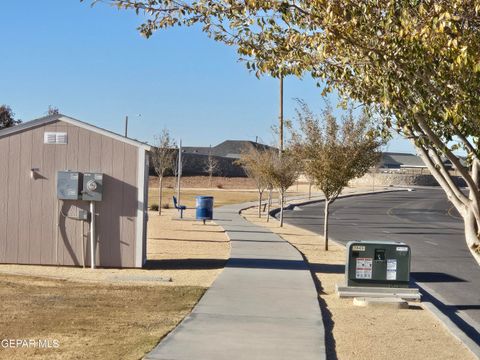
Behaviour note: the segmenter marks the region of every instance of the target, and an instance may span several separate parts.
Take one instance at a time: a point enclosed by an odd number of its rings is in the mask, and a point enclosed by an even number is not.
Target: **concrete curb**
[[[396,188],[392,189],[375,191],[368,191],[355,193],[351,193],[338,196],[338,199],[341,199],[365,195],[380,194],[392,192],[411,191],[410,188]],[[283,208],[285,210],[291,210],[297,206],[303,206],[321,202],[326,201],[322,197],[321,199],[311,200],[306,201],[297,203],[292,203]],[[280,212],[280,208],[276,208],[270,211],[270,216],[276,219],[275,215]]]
[[[424,284],[420,285],[413,277],[412,279],[422,294],[422,306],[431,312],[447,330],[454,337],[464,344],[467,349],[475,356],[480,359],[480,345],[473,340],[455,325],[455,322],[439,309],[434,303],[445,303],[441,296]],[[458,316],[459,321],[467,322],[462,316]],[[478,326],[478,324],[468,316],[468,320]]]

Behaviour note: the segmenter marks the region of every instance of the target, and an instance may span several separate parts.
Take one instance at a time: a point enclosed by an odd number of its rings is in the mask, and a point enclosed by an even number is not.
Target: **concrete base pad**
[[[392,288],[370,287],[357,287],[341,285],[337,284],[336,289],[337,294],[340,298],[351,297],[383,298],[388,297],[394,298],[398,298],[410,301],[421,301],[421,295],[418,289],[414,288]]]
[[[367,307],[379,307],[383,308],[402,309],[408,309],[409,307],[408,302],[396,297],[373,297],[375,298],[367,297],[355,297],[353,300],[353,305],[358,306]]]

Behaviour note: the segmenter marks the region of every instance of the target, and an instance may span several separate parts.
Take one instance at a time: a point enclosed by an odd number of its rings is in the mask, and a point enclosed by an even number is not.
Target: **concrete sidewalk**
[[[324,328],[316,291],[309,269],[298,251],[282,239],[265,228],[254,225],[242,218],[238,213],[246,205],[242,204],[222,207],[214,210],[215,222],[224,228],[231,241],[231,257],[224,270],[205,294],[189,316],[158,345],[145,359],[182,360],[214,360],[218,359],[241,360],[278,360],[282,359],[317,360],[325,359]]]

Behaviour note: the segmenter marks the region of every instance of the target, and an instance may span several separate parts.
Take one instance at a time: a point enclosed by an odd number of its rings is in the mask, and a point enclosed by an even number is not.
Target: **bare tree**
[[[265,165],[265,175],[268,183],[279,192],[280,198],[280,226],[283,227],[284,217],[284,212],[285,196],[287,189],[293,185],[298,177],[301,167],[301,163],[295,155],[288,149],[282,153],[275,151],[266,151],[267,155]]]
[[[209,176],[209,187],[212,187],[212,178],[213,176],[217,171],[219,167],[219,163],[217,159],[213,156],[211,148],[211,144],[210,147],[207,160],[204,169],[208,174]]]
[[[151,157],[154,169],[158,177],[159,183],[159,204],[158,211],[159,215],[161,215],[163,192],[163,178],[168,170],[173,169],[174,165],[175,157],[176,152],[174,143],[170,136],[168,129],[163,129],[162,134],[154,136],[155,145],[152,149],[151,153]]]
[[[240,159],[235,162],[241,165],[245,171],[248,177],[252,179],[255,183],[258,193],[258,200],[259,204],[258,209],[258,217],[261,218],[262,206],[262,198],[264,192],[269,186],[265,171],[266,160],[269,155],[266,151],[260,151],[253,147],[242,153]]]
[[[304,160],[304,169],[308,177],[314,180],[315,184],[323,193],[325,197],[324,224],[325,250],[328,250],[328,226],[329,206],[335,201],[349,181],[357,177],[363,176],[379,159],[379,150],[383,143],[381,138],[374,129],[373,120],[365,110],[357,119],[351,107],[346,115],[342,117],[342,121],[338,122],[333,113],[332,107],[328,105],[320,118],[313,114],[304,102],[299,102],[300,107],[297,111],[297,117],[301,130],[292,134],[292,146],[298,157]]]

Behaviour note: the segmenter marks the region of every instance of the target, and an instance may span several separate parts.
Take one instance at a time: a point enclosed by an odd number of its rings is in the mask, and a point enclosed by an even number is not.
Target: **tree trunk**
[[[269,190],[269,195],[267,205],[267,222],[269,222],[270,215],[270,211],[272,200],[272,189]]]
[[[209,186],[211,189],[212,185],[212,174],[210,171],[209,178]]]
[[[468,248],[476,261],[480,266],[480,242],[479,238],[480,220],[480,205],[476,199],[476,194],[480,181],[480,160],[474,159],[472,163],[471,179],[474,184],[474,188],[467,182],[469,190],[468,201],[462,200],[462,193],[460,189],[452,180],[442,165],[435,164],[433,155],[429,154],[426,149],[420,146],[416,146],[422,159],[430,172],[440,185],[445,192],[448,198],[453,204],[464,220],[465,234],[465,238]],[[460,176],[466,180],[464,176],[460,170]]]
[[[329,208],[330,200],[329,202],[326,198],[325,200],[324,219],[324,233],[325,247],[325,251],[328,251],[328,224]]]
[[[259,202],[258,213],[258,217],[261,218],[262,203],[262,199],[263,191],[259,191]]]
[[[309,182],[309,193],[308,198],[310,201],[311,198],[311,194],[312,184],[313,183]]]
[[[280,227],[283,227],[284,219],[284,194],[285,193],[281,192],[280,199]]]
[[[478,222],[473,211],[469,209],[464,219],[465,235],[467,245],[472,254],[480,265],[480,256],[479,252],[480,248],[479,245],[478,232],[478,228],[477,224]]]
[[[162,204],[162,200],[163,180],[163,176],[159,176],[159,201],[158,210],[158,214],[161,215]]]
[[[477,262],[480,266],[480,238],[479,240],[480,221],[479,204],[476,202],[471,190],[470,191],[469,197],[471,201],[470,205],[464,215],[465,235],[467,245],[470,251]],[[472,164],[472,179],[478,187],[480,180],[480,160],[475,159]]]

